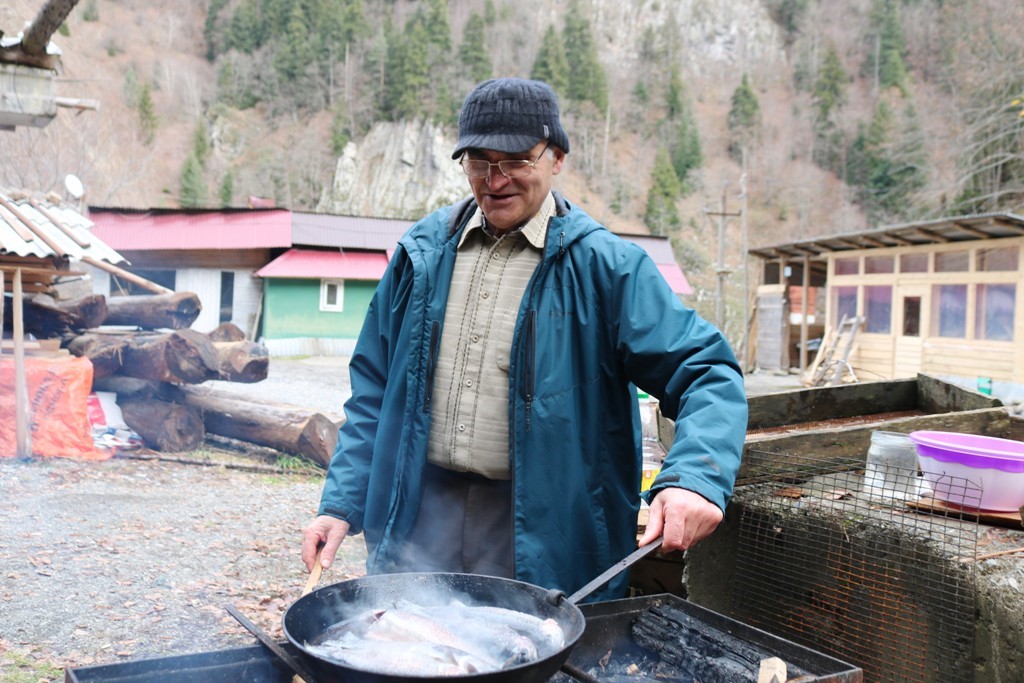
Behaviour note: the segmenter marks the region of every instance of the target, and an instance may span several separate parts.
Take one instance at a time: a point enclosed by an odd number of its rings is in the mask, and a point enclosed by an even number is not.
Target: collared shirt
[[[455,471],[476,473],[492,479],[510,479],[508,416],[509,367],[514,328],[525,289],[542,257],[549,221],[555,210],[554,197],[549,193],[536,215],[520,229],[496,238],[487,232],[483,215],[479,207],[464,230],[458,246],[439,350],[432,399],[433,410],[428,455],[428,462]]]

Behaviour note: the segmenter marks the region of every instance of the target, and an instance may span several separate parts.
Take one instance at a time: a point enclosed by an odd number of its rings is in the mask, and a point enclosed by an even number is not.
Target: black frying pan
[[[495,683],[538,683],[546,681],[560,669],[584,631],[585,620],[576,603],[661,545],[660,538],[628,556],[568,598],[562,592],[549,590],[528,583],[502,578],[471,574],[447,573],[404,573],[367,576],[324,586],[301,597],[290,606],[283,617],[283,631],[309,669],[317,676],[317,683],[399,683],[406,680],[421,683],[449,683],[453,680]],[[451,677],[397,676],[358,669],[321,656],[308,650],[306,644],[315,642],[330,627],[394,598],[407,597],[422,605],[425,596],[433,596],[445,604],[452,595],[466,596],[475,604],[496,606],[527,613],[542,619],[551,618],[561,626],[564,636],[564,647],[556,652],[543,654],[536,660],[498,671]]]

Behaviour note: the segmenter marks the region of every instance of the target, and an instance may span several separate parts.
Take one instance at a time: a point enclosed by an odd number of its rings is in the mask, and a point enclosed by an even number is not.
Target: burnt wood
[[[103,295],[94,294],[65,301],[58,301],[44,294],[37,294],[23,300],[24,329],[38,338],[51,338],[62,337],[101,324],[108,314]],[[4,308],[4,327],[11,329],[13,322],[13,305]]]
[[[199,411],[189,406],[151,398],[127,397],[118,401],[125,423],[144,440],[147,446],[161,452],[182,452],[196,449],[203,443],[205,436],[203,421]]]
[[[241,341],[246,339],[245,334],[238,326],[230,322],[224,322],[206,335],[213,341],[218,342],[232,342]]]
[[[126,337],[127,343],[124,347],[121,374],[142,379],[188,384],[196,384],[220,377],[220,360],[213,342],[203,334],[190,329],[183,329],[168,333],[137,334]]]
[[[219,379],[226,381],[242,383],[253,383],[261,381],[267,378],[269,362],[269,357],[267,349],[264,345],[244,340],[239,341],[225,342],[214,342],[219,361]]]
[[[125,338],[119,336],[91,333],[86,333],[73,338],[67,343],[65,348],[74,356],[87,358],[92,362],[94,383],[99,379],[109,377],[118,373],[121,368],[123,350],[127,342]]]
[[[225,392],[202,387],[183,387],[186,404],[201,410],[206,430],[211,433],[260,445],[296,455],[325,467],[329,464],[337,442],[339,424],[320,414],[281,404],[255,402]]]
[[[191,292],[174,292],[169,294],[138,295],[111,297],[107,300],[108,314],[104,324],[111,325],[130,325],[150,330],[157,329],[187,329],[198,317],[202,309],[198,296]]]

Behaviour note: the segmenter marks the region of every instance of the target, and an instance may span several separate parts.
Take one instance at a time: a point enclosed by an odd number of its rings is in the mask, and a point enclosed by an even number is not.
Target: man
[[[352,391],[316,519],[304,529],[302,556],[308,570],[322,544],[322,566],[329,566],[346,534],[365,532],[369,572],[450,571],[497,575],[573,592],[635,549],[642,460],[636,386],[658,398],[663,414],[676,417],[676,440],[649,492],[650,518],[641,546],[664,534],[663,550],[687,549],[716,529],[731,494],[745,434],[747,410],[741,372],[721,332],[680,303],[643,249],[620,239],[550,189],[570,150],[553,90],[542,82],[508,78],[485,81],[468,94],[462,109],[455,153],[468,177],[473,199],[438,211],[416,223],[403,238],[375,294],[350,363]],[[589,599],[623,597],[628,577],[623,573]]]

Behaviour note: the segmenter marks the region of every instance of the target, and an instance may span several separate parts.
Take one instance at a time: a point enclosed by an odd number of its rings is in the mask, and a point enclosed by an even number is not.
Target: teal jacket
[[[747,408],[742,375],[728,342],[718,330],[680,302],[643,249],[620,238],[556,195],[557,215],[550,220],[543,258],[525,292],[515,328],[509,367],[510,470],[513,480],[516,579],[572,593],[635,549],[642,469],[641,424],[636,399],[636,386],[658,399],[663,414],[676,419],[676,438],[648,495],[670,485],[695,491],[724,510],[732,492],[745,436]],[[320,512],[349,521],[352,533],[366,532],[369,574],[387,572],[416,515],[430,429],[432,384],[457,244],[473,204],[442,208],[413,225],[402,239],[374,295],[350,363],[352,393],[323,491]],[[628,577],[623,573],[589,600],[623,597]]]

